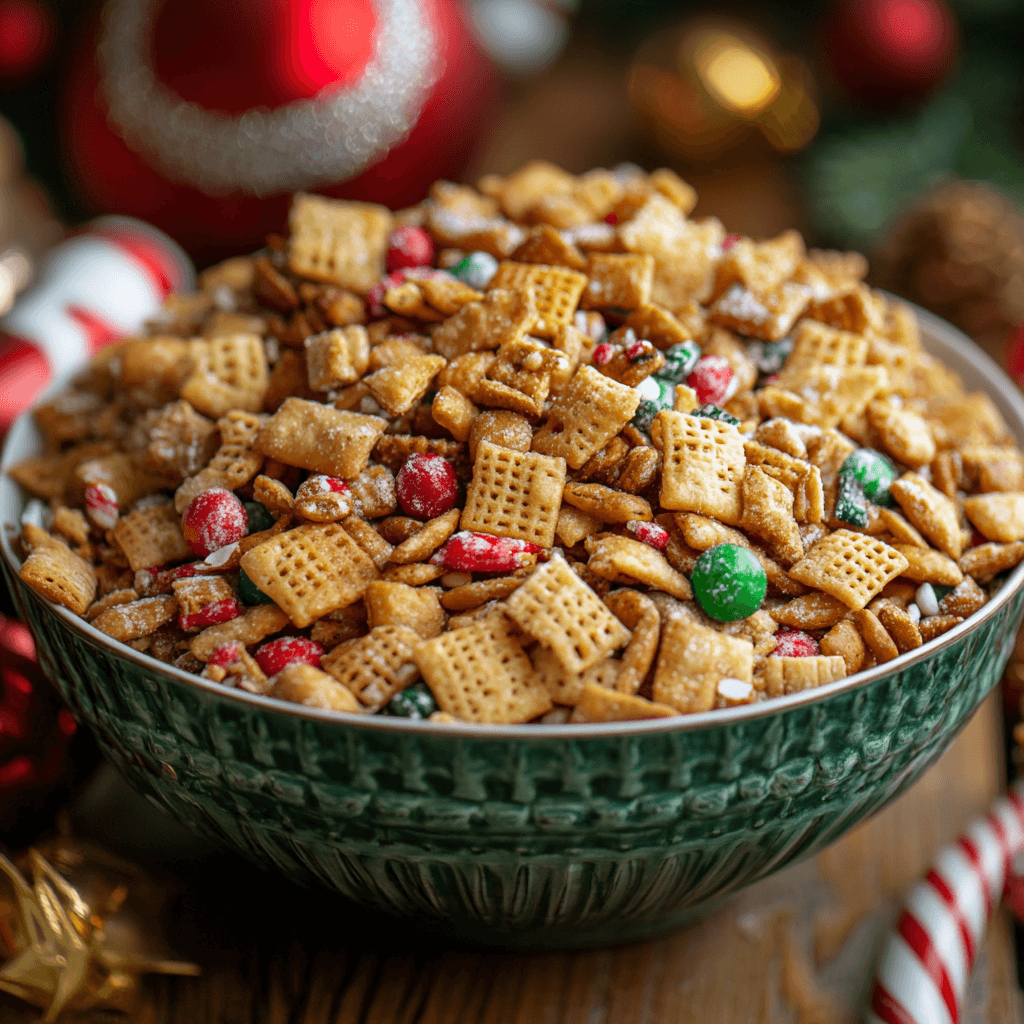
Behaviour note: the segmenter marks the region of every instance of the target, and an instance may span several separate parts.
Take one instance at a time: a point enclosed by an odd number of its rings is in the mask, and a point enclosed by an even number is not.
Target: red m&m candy
[[[816,639],[805,631],[781,629],[775,633],[776,645],[773,654],[780,657],[814,657],[820,655],[820,648]]]
[[[290,665],[300,663],[318,667],[325,650],[320,644],[305,637],[285,637],[263,644],[255,653],[255,659],[261,670],[269,677],[276,675]]]
[[[450,538],[430,559],[431,563],[453,571],[466,572],[511,572],[535,561],[535,556],[542,550],[538,545],[519,539],[495,536],[478,532],[460,531]]]
[[[231,492],[222,488],[215,488],[202,493],[192,500],[182,516],[182,530],[186,541],[194,552],[204,557],[221,548],[241,540],[248,532],[248,518],[242,502]]]
[[[410,517],[428,519],[441,515],[455,506],[458,488],[455,470],[445,458],[438,454],[411,454],[397,475],[396,486],[398,500],[404,513]]]
[[[431,237],[424,229],[414,226],[403,226],[396,229],[391,233],[386,258],[386,268],[390,272],[409,267],[427,266],[431,264],[434,256],[434,246]]]
[[[696,393],[700,405],[713,404],[720,407],[726,399],[733,379],[733,372],[729,363],[724,357],[715,355],[705,355],[698,360],[693,370],[686,378],[686,382]]]

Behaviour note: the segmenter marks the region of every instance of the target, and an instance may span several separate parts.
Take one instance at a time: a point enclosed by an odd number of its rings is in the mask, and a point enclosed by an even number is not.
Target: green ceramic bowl
[[[945,749],[1001,675],[1024,610],[1024,565],[977,615],[940,638],[888,664],[821,688],[748,707],[643,722],[550,727],[443,725],[313,710],[226,688],[167,666],[117,643],[19,583],[7,528],[2,561],[47,673],[129,783],[183,823],[300,882],[316,884],[429,927],[492,944],[548,946],[607,943],[646,935],[707,911],[722,898],[829,843],[907,788]],[[927,346],[975,387],[989,392],[1017,437],[1024,440],[1024,403],[1007,378],[968,339],[937,319],[920,313]],[[31,421],[21,419],[8,438],[3,466],[34,453],[38,442]],[[1,521],[16,522],[25,498],[5,475],[0,485]]]

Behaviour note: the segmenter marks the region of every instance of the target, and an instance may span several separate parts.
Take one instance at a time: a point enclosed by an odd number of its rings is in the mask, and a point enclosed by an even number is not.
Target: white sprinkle
[[[921,611],[916,603],[911,603],[907,609],[908,614],[913,623],[917,624],[921,618]]]
[[[939,607],[938,600],[933,587],[930,583],[924,583],[917,590],[915,596],[915,601],[920,613],[925,616],[933,616],[939,614]]]
[[[661,389],[656,379],[652,376],[648,376],[633,388],[635,389],[646,399],[657,402],[661,396]]]

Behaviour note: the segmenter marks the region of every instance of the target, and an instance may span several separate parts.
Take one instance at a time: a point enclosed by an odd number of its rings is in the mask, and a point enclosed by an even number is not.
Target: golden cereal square
[[[496,349],[508,342],[517,340],[523,336],[536,319],[536,311],[531,294],[497,288],[492,285],[482,302],[470,302],[438,326],[431,336],[434,352],[450,361],[468,353]]]
[[[363,708],[352,692],[327,673],[307,664],[297,663],[289,666],[278,674],[269,692],[270,696],[306,706],[351,713],[363,712]]]
[[[769,697],[779,696],[821,686],[845,677],[847,673],[845,661],[840,655],[830,656],[792,657],[770,656],[766,663],[766,691]]]
[[[409,627],[423,639],[430,639],[442,633],[445,623],[445,617],[439,599],[440,589],[431,587],[412,587],[404,583],[376,580],[369,584],[364,595],[364,603],[370,628],[388,625]]]
[[[257,475],[265,460],[261,454],[253,450],[253,442],[263,422],[262,418],[253,414],[234,410],[216,422],[221,436],[221,445],[208,464],[195,475],[184,481],[176,491],[174,501],[176,510],[181,514],[195,496],[206,490],[217,487],[233,490],[247,483]]]
[[[198,358],[194,370],[182,385],[179,395],[201,413],[213,417],[222,416],[232,410],[258,412],[262,407],[269,383],[269,375],[262,338],[254,334],[235,334],[211,338],[197,345]]]
[[[742,511],[742,485],[746,462],[743,437],[734,425],[664,409],[658,415],[655,422],[661,421],[664,458],[660,501],[663,507],[675,511],[688,511],[711,517],[732,526],[740,524]]]
[[[484,440],[478,445],[472,481],[469,486],[460,524],[462,530],[476,531],[525,540],[546,548],[553,547],[565,480],[566,465],[564,460],[534,453],[513,451]]]
[[[799,285],[787,283],[766,295],[756,295],[737,283],[729,287],[711,306],[708,316],[709,321],[748,336],[770,341],[777,341],[786,335],[808,304],[809,290]]]
[[[963,552],[964,539],[959,524],[959,515],[956,504],[924,478],[913,472],[906,472],[890,485],[890,492],[900,506],[905,516],[916,529],[933,544],[955,561]],[[964,501],[965,513],[971,518],[970,506],[971,498]],[[999,537],[988,537],[987,539],[1003,539]]]
[[[290,465],[350,480],[358,476],[363,471],[371,451],[387,425],[384,419],[341,410],[303,399],[289,398],[263,426],[255,438],[254,447],[265,455]]]
[[[362,325],[352,325],[310,336],[304,341],[309,385],[313,391],[325,391],[354,383],[364,374],[369,364],[370,352],[369,336]]]
[[[840,528],[814,544],[788,572],[791,578],[828,594],[842,601],[852,610],[860,610],[892,580],[908,567],[907,559],[895,549],[878,539]]]
[[[399,364],[384,366],[365,378],[364,382],[379,404],[392,416],[402,415],[410,410],[426,392],[437,373],[445,366],[445,359],[441,356],[421,354],[407,358]]]
[[[495,724],[513,724],[526,722],[550,710],[553,705],[547,689],[537,676],[529,658],[514,635],[514,628],[504,614],[499,611],[420,644],[415,657],[421,672],[442,710],[464,721]]]
[[[299,628],[304,628],[328,613],[361,599],[369,582],[378,578],[378,572],[370,559],[338,523],[321,525],[307,525],[276,535],[245,553],[241,559],[241,567],[256,587],[273,600]]]
[[[46,599],[64,606],[79,615],[83,615],[95,598],[97,587],[97,578],[94,570],[87,562],[70,550],[63,542],[49,537],[40,531],[42,535],[38,543],[34,543],[31,551],[19,570],[19,578]]]
[[[1024,540],[1024,492],[997,492],[968,497],[963,502],[966,515],[970,521],[987,540],[1008,543]]]
[[[392,220],[391,214],[385,207],[373,204],[343,201],[299,193],[294,197],[289,216],[290,235],[288,250],[288,266],[297,275],[338,285],[364,295],[385,273],[384,261]]]
[[[370,712],[377,711],[389,702],[395,694],[413,683],[420,674],[413,658],[421,638],[413,629],[398,625],[385,625],[373,628],[366,636],[343,642],[322,659],[321,667],[351,691]]]
[[[165,566],[173,562],[182,561],[192,557],[192,552],[182,534],[180,518],[172,505],[160,505],[137,509],[119,519],[113,530],[115,540],[127,558],[133,571]]]
[[[582,306],[589,309],[633,310],[648,303],[653,285],[655,261],[651,254],[613,254],[597,253],[591,255],[587,267],[588,282],[582,296]]]
[[[628,643],[630,632],[607,608],[590,587],[574,572],[560,555],[556,555],[533,573],[531,577],[508,598],[506,605],[508,614],[529,635],[551,649],[569,673],[579,673]]]
[[[832,366],[843,369],[850,369],[864,366],[868,352],[868,341],[863,336],[828,326],[812,320],[802,320],[794,333],[793,348],[780,375],[781,386],[788,386],[788,381],[798,379],[809,366]]]
[[[723,679],[730,678],[750,683],[753,676],[753,645],[750,640],[731,636],[700,624],[687,616],[668,617],[664,622],[652,693],[654,701],[674,708],[681,713],[692,713],[710,710],[714,707],[718,685]]]
[[[114,639],[125,642],[147,636],[173,620],[178,611],[178,602],[173,595],[159,595],[107,608],[92,621],[94,626]]]
[[[610,379],[589,366],[582,366],[552,405],[546,422],[533,438],[533,449],[549,456],[564,458],[569,467],[578,469],[626,426],[638,407],[642,396],[637,390]]]
[[[540,264],[529,264],[503,261],[489,284],[489,289],[506,289],[516,292],[532,291],[535,307],[535,319],[530,327],[531,333],[547,338],[554,337],[558,330],[571,322],[587,282],[587,276],[567,268]]]

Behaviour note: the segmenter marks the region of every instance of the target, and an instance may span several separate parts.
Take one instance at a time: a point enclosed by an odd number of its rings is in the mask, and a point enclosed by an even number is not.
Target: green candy
[[[696,561],[691,580],[696,599],[706,614],[720,621],[732,621],[748,617],[758,610],[766,594],[767,580],[765,572],[751,550],[732,544],[721,544],[705,551]]]
[[[847,474],[852,475],[863,488],[865,496],[878,505],[889,505],[892,501],[889,491],[890,486],[896,479],[896,471],[889,459],[881,453],[873,449],[863,448],[850,455],[845,461],[840,470],[840,477]]]
[[[244,570],[240,570],[239,577],[238,592],[244,604],[249,606],[274,603],[273,599],[258,589],[245,572]]]
[[[450,273],[460,281],[478,290],[486,287],[498,269],[498,261],[489,253],[482,251],[475,251],[468,255],[451,269]]]
[[[711,419],[734,425],[739,425],[739,419],[712,404],[707,404],[695,410],[692,415],[698,417]]]
[[[397,693],[381,711],[382,715],[415,719],[427,719],[433,713],[439,710],[437,703],[432,693],[425,683],[419,682]]]
[[[858,527],[865,527],[868,522],[867,501],[862,486],[852,473],[841,473],[839,475],[835,511],[835,517],[848,524]]]
[[[244,501],[243,505],[246,511],[248,527],[248,534],[256,533],[271,528],[274,524],[274,520],[270,513],[262,503],[255,501]]]
[[[657,373],[658,377],[680,384],[692,371],[702,353],[701,349],[694,341],[687,341],[670,347],[665,352],[665,366]]]
[[[645,398],[640,403],[630,422],[632,426],[646,434],[650,434],[651,426],[653,420],[661,410],[670,407]]]

